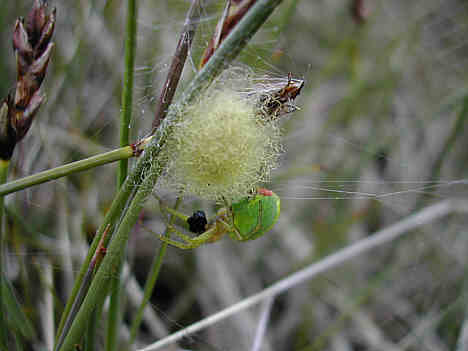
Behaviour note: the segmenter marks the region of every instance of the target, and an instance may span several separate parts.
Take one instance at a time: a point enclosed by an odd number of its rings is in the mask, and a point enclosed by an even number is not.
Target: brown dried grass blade
[[[184,67],[188,52],[192,44],[196,29],[198,25],[199,13],[199,0],[193,0],[187,14],[186,18],[172,62],[162,91],[157,105],[154,119],[152,125],[153,129],[151,134],[153,134],[167,114],[167,110],[172,101]]]
[[[200,63],[200,68],[204,66],[208,61],[215,51],[231,31],[243,17],[251,7],[251,6],[255,4],[256,0],[252,0],[232,1],[228,0],[225,8],[225,12],[228,15],[224,14],[223,15],[218,23],[213,37],[210,41],[202,56]]]

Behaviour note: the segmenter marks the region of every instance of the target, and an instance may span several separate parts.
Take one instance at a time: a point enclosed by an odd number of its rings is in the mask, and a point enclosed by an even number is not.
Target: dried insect
[[[262,116],[267,120],[275,120],[284,115],[295,111],[299,109],[293,102],[300,93],[304,85],[304,80],[292,78],[292,74],[289,72],[287,84],[279,90],[277,87],[268,89],[261,93],[258,103],[259,110]]]

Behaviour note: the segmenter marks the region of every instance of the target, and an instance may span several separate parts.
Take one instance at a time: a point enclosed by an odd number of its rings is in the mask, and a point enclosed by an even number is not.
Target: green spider
[[[181,249],[192,249],[204,244],[214,242],[220,239],[226,233],[233,239],[239,241],[246,241],[255,239],[261,236],[267,232],[274,226],[278,219],[280,214],[280,198],[270,190],[259,188],[253,196],[246,197],[228,207],[224,207],[219,209],[215,217],[211,220],[207,222],[204,211],[197,211],[190,217],[168,207],[163,209],[185,222],[185,225],[189,227],[190,231],[199,235],[194,238],[181,232],[171,225],[169,228],[181,241],[174,240],[160,234],[156,234],[161,241]]]

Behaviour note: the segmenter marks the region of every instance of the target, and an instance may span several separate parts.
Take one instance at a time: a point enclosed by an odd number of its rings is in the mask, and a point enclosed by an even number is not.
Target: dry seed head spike
[[[44,41],[47,36],[51,37],[51,30],[45,27],[50,27],[51,24],[53,32],[53,26],[55,22],[55,7],[49,16],[46,11],[48,5],[46,1],[39,0],[35,0],[32,9],[27,16],[25,22],[26,29],[28,33],[30,42],[33,47],[38,48]]]
[[[53,8],[51,14],[50,14],[47,22],[43,28],[38,42],[36,46],[38,52],[40,52],[46,48],[49,44],[50,46],[50,41],[53,34],[55,28],[56,18],[56,8]]]
[[[20,18],[15,23],[12,39],[12,43],[16,58],[17,76],[16,88],[2,101],[0,117],[0,158],[6,160],[11,158],[15,145],[26,135],[38,110],[44,99],[40,91],[41,86],[46,73],[54,45],[51,41],[55,26],[56,16],[56,11],[54,7],[50,13],[47,9],[47,2],[42,0],[35,0],[31,10],[25,19]]]

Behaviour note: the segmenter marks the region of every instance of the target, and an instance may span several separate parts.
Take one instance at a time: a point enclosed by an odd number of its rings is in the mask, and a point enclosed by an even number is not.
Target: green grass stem
[[[113,231],[114,229],[112,224],[117,222],[126,212],[127,208],[127,203],[135,196],[136,185],[141,183],[142,179],[144,178],[143,174],[147,171],[148,163],[149,153],[144,153],[139,159],[136,165],[126,180],[114,199],[108,211],[91,244],[86,257],[82,264],[74,285],[70,296],[67,301],[66,305],[59,324],[56,341],[58,340],[62,333],[65,322],[67,320],[78,293],[86,282],[85,278],[89,270],[89,266],[99,244],[101,237],[106,230]],[[105,248],[107,245],[107,241],[111,237],[108,235],[103,245]],[[145,140],[144,144],[151,141],[154,137],[150,137]],[[60,349],[56,345],[56,350]]]
[[[442,148],[433,164],[430,175],[428,179],[428,183],[432,181],[436,182],[440,180],[440,176],[444,162],[452,151],[457,140],[463,135],[468,117],[468,96],[465,96],[461,104],[461,109],[457,116],[455,123],[452,128],[451,132],[448,136]],[[430,197],[432,192],[437,188],[434,187],[428,187],[419,198],[415,207],[415,210],[419,209],[424,206],[426,200]]]
[[[57,339],[58,341],[66,321],[79,292],[87,282],[85,278],[89,269],[92,259],[99,244],[102,235],[107,229],[109,225],[118,221],[119,216],[123,212],[128,201],[134,194],[135,184],[142,178],[140,178],[145,169],[145,165],[144,162],[138,162],[131,175],[131,178],[126,180],[126,181],[114,199],[109,210],[108,211],[91,244],[86,257],[81,267],[77,277],[70,296],[67,301],[64,311],[62,314],[57,333]],[[104,248],[107,244],[105,241]]]
[[[121,222],[110,243],[105,257],[94,279],[92,280],[91,285],[80,309],[76,316],[60,350],[74,350],[75,345],[80,342],[81,337],[96,306],[103,304],[108,292],[111,278],[118,271],[122,252],[126,245],[128,238],[130,232],[137,220],[144,203],[145,198],[151,193],[152,188],[159,174],[153,173],[147,176],[136,193]]]
[[[0,196],[4,196],[11,193],[53,180],[79,172],[83,171],[109,163],[124,159],[128,159],[136,154],[133,146],[127,146],[104,153],[100,154],[64,165],[41,172],[3,184],[0,184]],[[149,141],[149,139],[145,139],[142,143],[139,144],[137,152]]]
[[[143,317],[144,311],[151,297],[157,280],[159,275],[160,270],[167,248],[168,244],[166,242],[162,242],[158,255],[154,259],[152,263],[144,289],[144,296],[142,301],[132,322],[130,332],[130,337],[129,344],[133,345],[140,325]],[[181,202],[182,198],[178,197],[173,210],[177,210]],[[177,217],[175,215],[171,215],[169,222],[170,226],[174,223]],[[168,227],[164,235],[168,237],[170,236],[170,230]]]
[[[443,146],[443,147],[433,165],[430,179],[437,181],[440,177],[441,172],[443,163],[448,157],[449,153],[452,151],[455,144],[463,134],[467,125],[468,115],[468,96],[465,96],[463,100],[460,112],[458,114],[454,124],[450,133]]]
[[[137,26],[136,22],[137,14],[136,0],[127,0],[127,7],[126,35],[125,46],[125,67],[123,83],[121,112],[120,117],[120,148],[129,145],[129,128],[132,115],[133,88],[134,74],[134,68],[136,45],[136,38]],[[128,159],[123,159],[119,161],[118,184],[119,188],[123,184],[128,172]]]
[[[130,123],[132,118],[133,88],[134,74],[134,68],[136,45],[137,21],[137,7],[136,0],[127,0],[127,7],[126,31],[125,50],[125,66],[122,95],[122,102],[120,120],[120,146],[123,147],[129,144]],[[111,288],[109,309],[107,323],[106,350],[111,351],[116,349],[118,338],[118,327],[121,321],[122,301],[121,294],[122,288],[121,275],[122,263],[124,259],[123,254],[126,250],[123,250],[121,260],[118,271],[111,281]],[[128,173],[128,159],[122,159],[119,163],[117,184],[119,189],[123,185]]]

